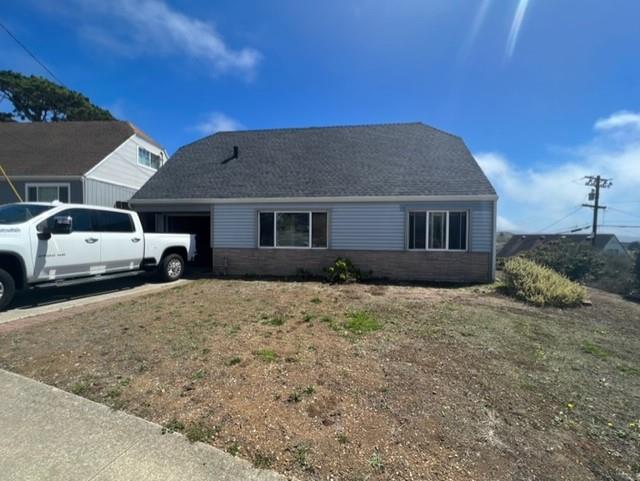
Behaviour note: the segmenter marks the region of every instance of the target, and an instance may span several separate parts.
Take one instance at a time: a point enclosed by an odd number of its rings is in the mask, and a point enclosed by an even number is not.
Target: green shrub
[[[355,282],[361,280],[361,271],[347,258],[337,258],[335,262],[331,266],[326,269],[326,277],[329,282],[334,283],[338,283]]]
[[[586,298],[586,291],[584,287],[571,281],[562,275],[547,267],[537,264],[530,260],[519,257],[513,257],[506,262],[504,268],[504,281],[507,292],[518,299],[540,306],[547,306],[565,307],[579,305]]]
[[[635,281],[637,286],[640,287],[640,251],[636,253],[636,254],[634,270]]]
[[[570,240],[564,239],[543,244],[532,250],[522,254],[522,256],[537,263],[548,267],[574,281],[582,281],[595,280],[601,277],[606,263],[604,258],[593,249],[591,245],[575,242]]]

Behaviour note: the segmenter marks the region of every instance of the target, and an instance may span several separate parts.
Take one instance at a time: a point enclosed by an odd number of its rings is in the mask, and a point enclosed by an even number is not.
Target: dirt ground
[[[190,440],[207,442],[251,461],[258,467],[271,468],[304,480],[640,480],[640,306],[595,290],[590,291],[593,306],[567,310],[533,308],[509,299],[488,287],[449,288],[372,285],[334,286],[312,282],[202,280],[173,290],[82,312],[70,312],[49,320],[0,333],[0,366],[183,432]]]

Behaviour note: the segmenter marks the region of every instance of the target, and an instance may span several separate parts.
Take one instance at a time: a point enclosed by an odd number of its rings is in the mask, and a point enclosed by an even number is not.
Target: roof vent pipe
[[[238,146],[233,146],[233,158],[238,158],[239,153],[239,149]]]

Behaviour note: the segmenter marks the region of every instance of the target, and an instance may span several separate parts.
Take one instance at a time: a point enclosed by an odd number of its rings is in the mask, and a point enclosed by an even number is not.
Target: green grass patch
[[[284,317],[280,316],[276,316],[265,319],[261,322],[266,325],[276,326],[280,326],[284,325],[286,321],[285,321]]]
[[[259,350],[255,353],[257,357],[266,362],[274,362],[279,358],[278,354],[274,351],[270,349],[263,349]]]
[[[363,311],[355,311],[348,314],[347,320],[344,324],[345,329],[355,334],[364,334],[380,330],[383,326],[381,322],[370,313]]]
[[[236,356],[230,358],[225,361],[225,365],[229,367],[239,364],[243,361],[242,360],[240,357]]]
[[[162,430],[162,434],[177,432],[182,433],[185,429],[185,424],[180,421],[174,418],[168,422],[163,425]]]
[[[70,387],[70,392],[71,392],[76,395],[81,396],[85,395],[88,391],[90,386],[89,383],[80,381],[79,382],[73,383]]]
[[[313,472],[314,470],[313,465],[309,463],[308,457],[310,450],[309,446],[305,444],[298,444],[293,447],[293,452],[295,461],[302,470],[309,472]]]
[[[585,353],[590,354],[601,359],[604,359],[610,356],[609,352],[600,346],[596,344],[589,341],[585,341],[581,346],[581,350]]]
[[[238,443],[237,442],[233,442],[226,447],[226,452],[232,455],[232,456],[236,456],[239,452],[240,451],[240,447]]]
[[[261,469],[268,469],[272,467],[274,460],[271,456],[260,451],[257,451],[253,457],[253,464],[256,468]]]
[[[200,380],[205,378],[207,374],[206,370],[202,369],[199,369],[192,374],[192,379],[195,380]]]
[[[201,422],[190,425],[184,429],[184,433],[187,438],[190,442],[208,442],[217,434],[218,430],[217,428],[209,426]]]
[[[320,304],[322,302],[320,298],[319,297],[315,297],[311,299],[310,302],[316,304]]]

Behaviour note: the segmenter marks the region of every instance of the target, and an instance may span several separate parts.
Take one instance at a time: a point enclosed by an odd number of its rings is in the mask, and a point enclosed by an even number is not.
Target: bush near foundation
[[[326,278],[331,283],[341,283],[356,282],[361,279],[362,275],[359,269],[347,258],[342,258],[338,257],[333,264],[326,269]]]

